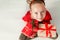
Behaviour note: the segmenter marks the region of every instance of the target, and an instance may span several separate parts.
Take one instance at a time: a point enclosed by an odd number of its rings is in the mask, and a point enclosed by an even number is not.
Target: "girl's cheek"
[[[32,20],[34,18],[33,13],[34,12],[30,11],[31,15]]]
[[[46,15],[46,13],[44,13],[43,18],[44,19]]]
[[[31,15],[32,20],[33,19],[37,19],[37,15],[33,13]]]
[[[35,17],[35,16],[32,12],[31,14],[31,18],[34,19]]]

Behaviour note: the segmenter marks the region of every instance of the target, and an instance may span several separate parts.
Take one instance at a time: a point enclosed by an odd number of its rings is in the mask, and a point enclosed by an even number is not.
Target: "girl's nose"
[[[38,16],[38,19],[42,19],[42,15],[39,11],[37,18]]]

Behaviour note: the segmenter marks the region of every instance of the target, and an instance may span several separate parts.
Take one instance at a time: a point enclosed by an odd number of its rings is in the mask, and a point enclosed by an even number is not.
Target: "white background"
[[[24,16],[26,12],[29,8],[27,2],[26,4],[26,0],[0,0],[0,40],[18,40],[20,33],[22,29],[25,25],[25,23],[26,22],[22,21],[22,17]],[[57,27],[57,29],[58,34],[60,34],[59,30],[60,32],[60,0],[45,0],[47,9],[49,10],[52,16],[53,20],[51,21],[54,25],[55,23]],[[59,40],[59,38],[57,39]],[[38,39],[37,38],[37,40],[38,40]],[[42,40],[43,40],[43,39],[42,38]],[[47,39],[46,38],[46,40],[47,40]]]

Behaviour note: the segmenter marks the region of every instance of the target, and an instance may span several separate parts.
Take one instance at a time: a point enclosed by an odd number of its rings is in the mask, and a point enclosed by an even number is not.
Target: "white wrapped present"
[[[56,27],[54,25],[50,24],[39,24],[39,29],[37,33],[39,37],[56,37]]]

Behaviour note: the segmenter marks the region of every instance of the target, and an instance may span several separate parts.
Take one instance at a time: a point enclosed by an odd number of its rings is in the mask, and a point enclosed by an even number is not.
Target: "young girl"
[[[45,5],[45,4],[44,0],[27,0],[28,3],[30,7],[30,9],[23,18],[24,21],[27,22],[26,26],[24,27],[19,38],[19,40],[30,40],[36,37],[37,37],[37,32],[39,28],[39,26],[37,25],[46,23],[50,24],[50,20],[52,20],[50,13],[46,10]],[[55,39],[59,36],[56,34],[56,37],[52,38]]]

